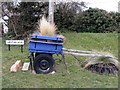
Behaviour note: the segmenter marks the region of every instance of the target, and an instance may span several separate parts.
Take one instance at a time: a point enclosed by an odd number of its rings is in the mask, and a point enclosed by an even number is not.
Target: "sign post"
[[[50,23],[54,23],[54,0],[49,0],[49,21]]]
[[[23,50],[24,40],[6,40],[6,45],[8,45],[8,49],[10,52],[10,46],[13,45],[20,45],[21,47],[21,51],[23,54]]]

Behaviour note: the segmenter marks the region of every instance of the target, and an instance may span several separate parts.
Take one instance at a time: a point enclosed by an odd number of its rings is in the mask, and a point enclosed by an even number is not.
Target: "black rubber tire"
[[[37,74],[45,74],[49,73],[53,71],[55,62],[51,55],[47,54],[40,54],[36,56],[34,62],[34,69]]]

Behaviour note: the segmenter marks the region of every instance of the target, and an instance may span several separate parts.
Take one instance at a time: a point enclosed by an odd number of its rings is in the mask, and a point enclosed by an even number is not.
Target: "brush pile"
[[[74,56],[75,59],[79,61],[75,56],[84,56],[91,57],[85,61],[81,66],[82,67],[85,69],[90,70],[90,71],[95,72],[101,74],[117,74],[120,69],[120,61],[119,63],[118,58],[114,57],[112,54],[105,52],[101,52],[87,51],[79,50],[69,49],[63,48],[64,52],[64,54],[69,54],[73,56]]]
[[[82,66],[83,68],[91,71],[96,73],[103,74],[118,74],[118,72],[120,69],[120,64],[117,59],[116,61],[116,58],[106,57],[95,57],[93,58],[93,57],[88,60],[86,60]]]
[[[38,35],[45,36],[51,36],[52,37],[57,36],[57,38],[63,38],[63,43],[65,43],[66,39],[61,33],[57,34],[58,32],[57,33],[57,28],[55,24],[56,23],[49,23],[45,17],[43,15],[42,19],[39,20],[37,24],[37,30],[31,35],[40,36]]]
[[[43,17],[42,18],[38,23],[38,28],[37,28],[41,35],[44,36],[48,35],[49,36],[54,36],[57,29],[55,24],[54,23],[50,23],[45,19],[47,18]]]

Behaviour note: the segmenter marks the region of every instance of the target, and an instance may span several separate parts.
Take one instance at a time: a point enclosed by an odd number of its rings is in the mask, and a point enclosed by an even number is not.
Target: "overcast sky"
[[[82,1],[86,2],[88,7],[94,7],[95,8],[96,7],[102,9],[103,9],[109,12],[110,11],[112,11],[117,12],[118,10],[118,3],[120,0],[80,0],[78,1]]]
[[[64,1],[68,2],[73,1],[82,2],[80,1],[86,2],[87,6],[90,7],[103,9],[109,12],[111,11],[116,12],[118,12],[118,3],[120,0],[58,0],[60,1]]]
[[[90,7],[103,9],[109,12],[110,11],[118,12],[118,3],[120,0],[57,0],[60,1],[79,1],[77,2],[81,1],[86,2],[87,6]],[[12,0],[15,1],[22,1],[20,0]],[[58,1],[56,0],[51,0],[54,1]],[[31,0],[29,1],[33,1],[35,0]],[[46,0],[44,1],[48,1],[50,0]],[[26,0],[26,1],[27,1],[28,0]]]

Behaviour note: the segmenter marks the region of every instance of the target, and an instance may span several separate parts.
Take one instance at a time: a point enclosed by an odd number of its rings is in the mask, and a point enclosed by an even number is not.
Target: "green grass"
[[[67,73],[63,64],[64,63],[59,63],[59,65],[56,65],[56,70],[58,71],[54,74],[44,74],[46,75],[40,74],[32,74],[31,71],[23,72],[20,70],[16,73],[10,73],[9,68],[10,70],[11,65],[17,60],[22,60],[22,62],[30,61],[29,60],[28,58],[27,43],[24,48],[24,53],[22,53],[20,52],[20,48],[17,46],[11,47],[11,51],[8,51],[8,49],[6,45],[3,45],[3,58],[2,65],[3,63],[2,70],[2,84],[3,88],[117,88],[118,86],[118,76],[112,75],[99,75],[95,73],[92,73],[89,71],[83,69],[79,66],[85,61],[86,57],[77,57],[79,58],[81,62],[79,63],[72,57],[68,55],[65,56],[65,57],[67,61],[68,68],[70,73],[69,74]],[[118,35],[115,33],[106,33],[108,34],[102,33],[95,34],[91,33],[64,33],[64,35],[67,39],[65,44],[65,48],[77,49],[82,50],[91,50],[98,51],[107,52],[111,53],[117,57],[118,51]],[[61,57],[59,56],[57,57],[59,58]],[[54,56],[55,57],[56,59],[56,56]]]

